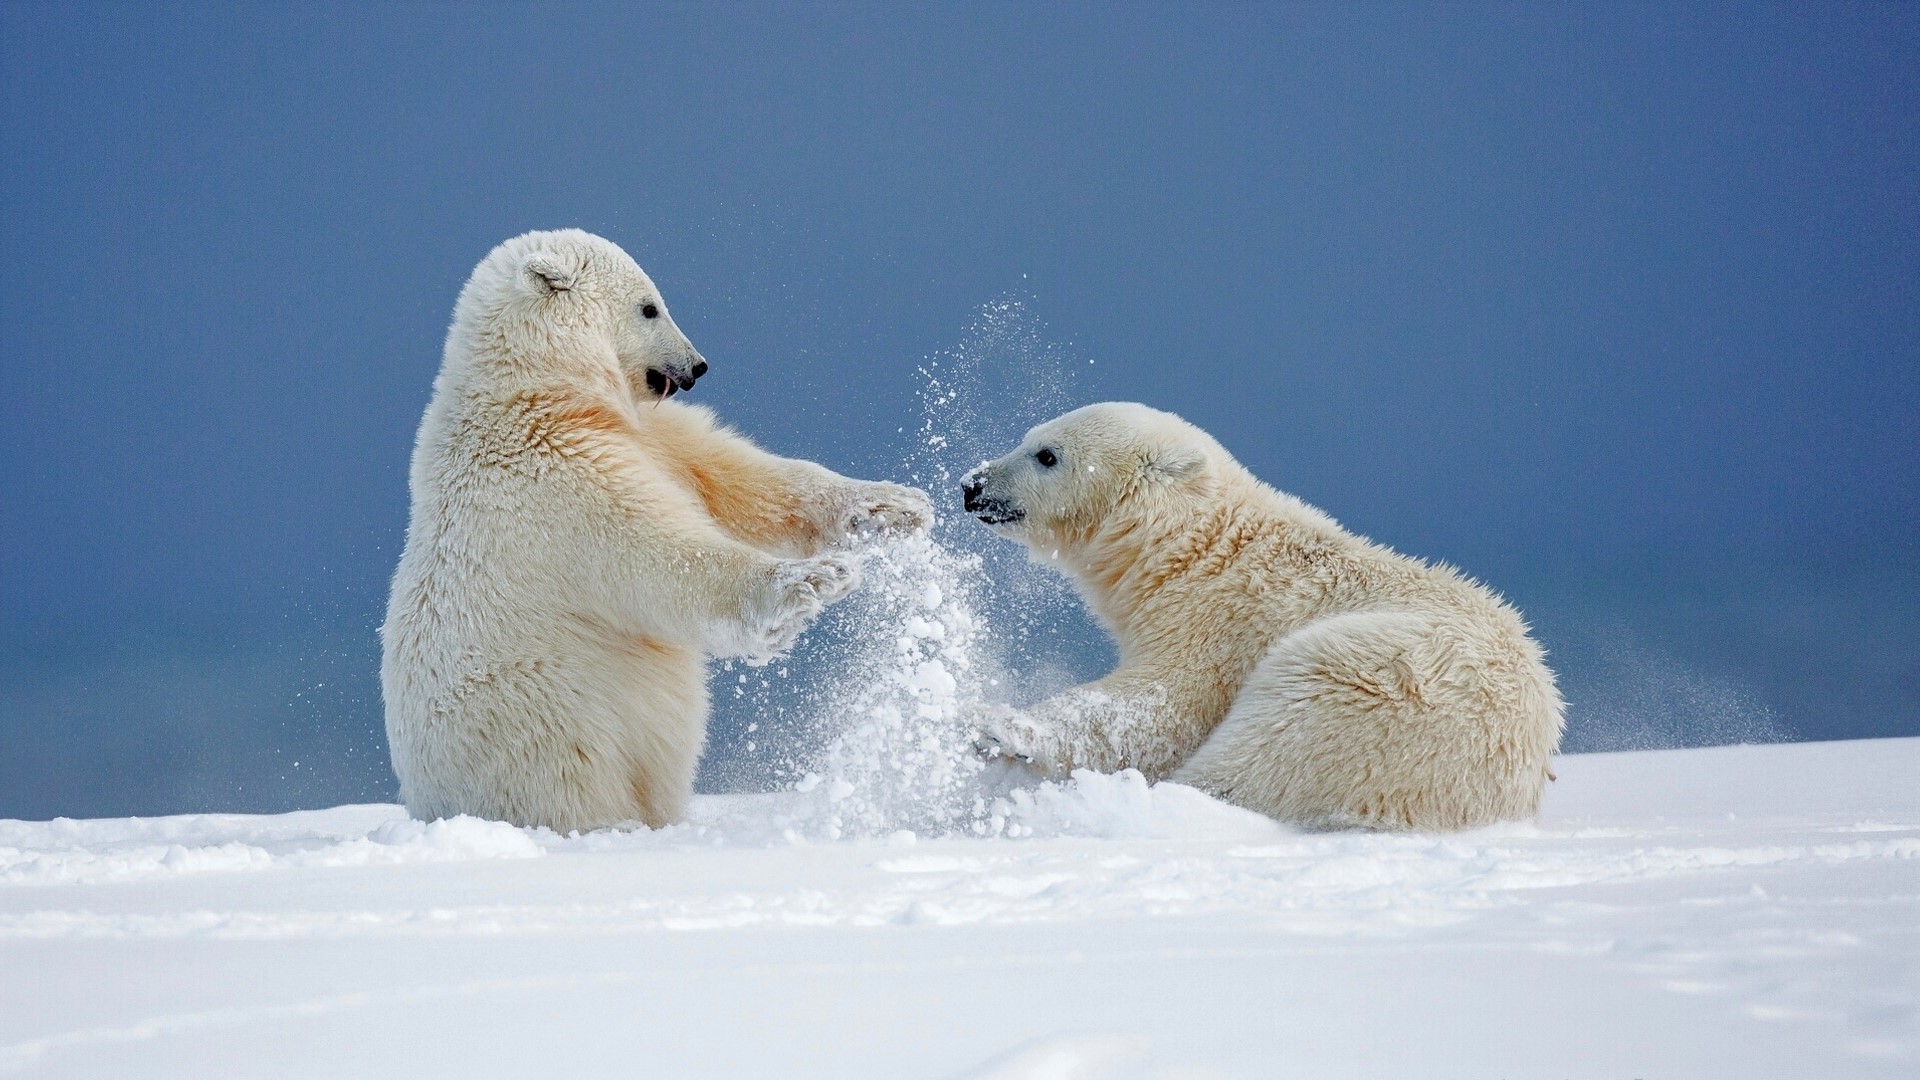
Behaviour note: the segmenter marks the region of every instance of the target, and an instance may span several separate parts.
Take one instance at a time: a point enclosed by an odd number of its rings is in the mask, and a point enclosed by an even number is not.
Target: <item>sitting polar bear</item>
[[[704,741],[708,706],[702,662],[706,655],[765,657],[785,650],[822,607],[850,591],[857,568],[845,550],[857,536],[927,528],[931,504],[914,488],[847,479],[815,464],[772,456],[718,425],[707,410],[666,400],[704,375],[708,366],[675,325],[657,288],[624,251],[600,237],[571,230],[529,233],[501,244],[478,265],[460,295],[411,463],[412,516],[383,627],[382,686],[394,769],[409,811],[419,819],[466,813],[565,831],[636,821],[657,827],[681,818]]]
[[[1209,436],[1177,417],[1136,404],[1108,403],[1083,408],[1033,429],[1017,450],[962,479],[965,509],[997,532],[1024,543],[1036,559],[1061,567],[1116,640],[1121,662],[1111,675],[1001,718],[981,743],[984,751],[1012,753],[1046,770],[1136,768],[1151,779],[1169,778],[1284,821],[1320,828],[1455,829],[1534,815],[1561,732],[1563,705],[1541,651],[1512,607],[1450,568],[1425,564],[1346,532],[1324,513],[1255,479]]]

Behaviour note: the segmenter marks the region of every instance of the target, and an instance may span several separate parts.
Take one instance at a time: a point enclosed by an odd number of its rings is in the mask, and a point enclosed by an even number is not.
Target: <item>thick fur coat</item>
[[[982,748],[1026,758],[1044,770],[1137,768],[1150,778],[1170,778],[1282,820],[1311,827],[1448,830],[1534,815],[1562,729],[1563,706],[1542,652],[1516,611],[1487,589],[1446,566],[1428,565],[1351,534],[1322,512],[1257,480],[1207,434],[1171,415],[1134,404],[1108,403],[1075,411],[1034,429],[1014,452],[977,470],[962,482],[968,512],[1066,573],[1117,641],[1120,665],[1106,677],[997,720]]]
[[[707,711],[705,656],[767,657],[786,649],[822,608],[854,586],[856,566],[847,550],[860,535],[924,529],[931,513],[923,493],[897,485],[850,480],[812,463],[775,457],[717,424],[707,410],[668,399],[704,374],[708,366],[673,322],[656,287],[627,254],[603,238],[569,230],[529,233],[501,244],[478,265],[460,295],[411,463],[411,520],[383,627],[382,684],[393,763],[409,812],[422,819],[465,813],[570,831],[635,821],[658,827],[681,818],[704,742]]]

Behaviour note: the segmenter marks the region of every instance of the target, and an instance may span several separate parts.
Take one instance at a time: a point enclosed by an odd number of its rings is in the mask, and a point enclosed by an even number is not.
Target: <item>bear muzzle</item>
[[[964,510],[985,524],[995,525],[1011,524],[1025,517],[1024,511],[996,497],[988,496],[985,492],[985,478],[976,471],[962,478],[961,487]]]
[[[689,367],[683,369],[674,367],[648,369],[645,378],[646,386],[650,392],[663,399],[671,396],[677,391],[687,391],[692,389],[698,379],[707,373],[708,366],[704,359],[698,359]]]

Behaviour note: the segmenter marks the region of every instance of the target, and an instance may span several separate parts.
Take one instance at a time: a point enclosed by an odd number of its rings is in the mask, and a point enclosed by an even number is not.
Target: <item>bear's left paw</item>
[[[825,606],[846,596],[858,582],[857,561],[844,554],[827,554],[815,557],[781,562],[750,602],[747,627],[749,663],[763,663],[785,652]]]
[[[978,756],[986,760],[1001,759],[1013,761],[1045,773],[1051,765],[1041,749],[1042,740],[1034,722],[1018,709],[1004,706],[986,706],[983,715],[975,718],[976,727],[972,737],[973,748]]]
[[[886,482],[875,482],[863,485],[854,491],[840,516],[838,527],[844,542],[862,542],[880,538],[912,535],[927,532],[933,520],[932,504],[926,493],[914,488]]]

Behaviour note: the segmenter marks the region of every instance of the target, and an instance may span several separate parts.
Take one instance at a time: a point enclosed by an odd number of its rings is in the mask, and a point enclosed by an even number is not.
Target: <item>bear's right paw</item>
[[[762,664],[785,652],[827,605],[847,595],[858,582],[857,561],[845,554],[831,553],[812,558],[780,562],[750,600],[746,618],[747,654],[749,664]]]
[[[1049,764],[1040,750],[1042,742],[1037,727],[1031,719],[1020,710],[1005,706],[986,706],[980,716],[975,719],[976,726],[972,736],[972,748],[980,758],[987,760],[1000,759],[1019,763],[1037,771],[1046,771]]]
[[[917,489],[887,482],[866,482],[853,489],[840,513],[836,542],[842,544],[860,544],[925,534],[932,528],[933,506],[926,493]]]
[[[977,730],[972,733],[972,747],[976,755],[984,760],[1007,758],[1025,763],[1031,763],[1031,758],[1011,748],[999,735],[989,732]]]

